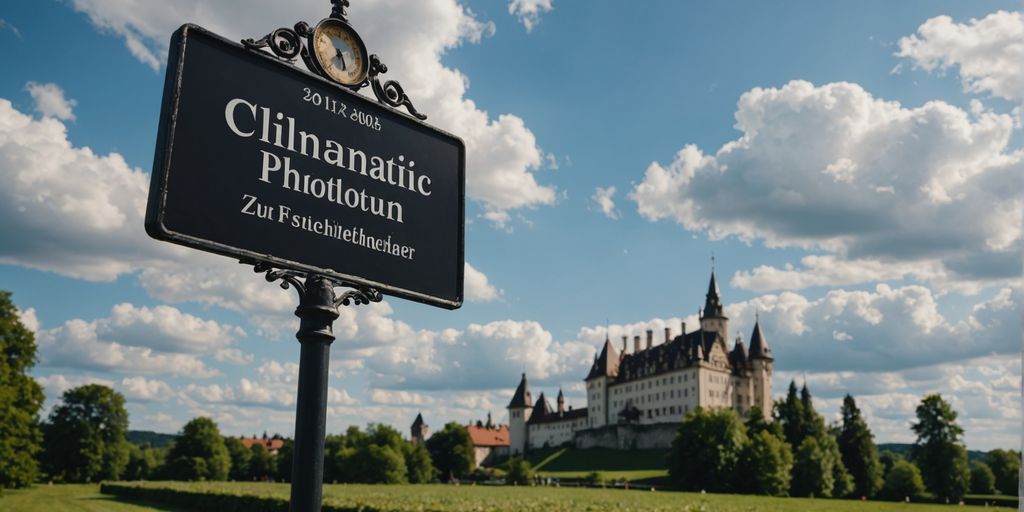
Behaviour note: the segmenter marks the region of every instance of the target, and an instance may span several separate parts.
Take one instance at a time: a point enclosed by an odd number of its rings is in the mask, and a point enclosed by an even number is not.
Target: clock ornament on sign
[[[300,56],[308,69],[324,78],[355,91],[369,85],[379,102],[394,108],[405,107],[411,115],[423,121],[428,117],[417,111],[399,83],[393,80],[381,81],[379,76],[387,72],[387,67],[377,55],[369,55],[362,39],[348,21],[347,10],[350,4],[349,0],[332,0],[332,14],[312,27],[306,22],[297,22],[293,28],[279,28],[257,40],[251,39],[241,40],[244,46],[253,50],[268,48],[275,56],[294,65],[294,59]]]

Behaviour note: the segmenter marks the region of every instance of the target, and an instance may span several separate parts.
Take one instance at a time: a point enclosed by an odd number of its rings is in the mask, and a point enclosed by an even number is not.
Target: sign
[[[384,293],[450,309],[460,308],[463,298],[465,169],[465,145],[460,139],[265,54],[244,48],[194,25],[184,25],[173,35],[146,219],[146,231],[155,238],[248,261],[263,261],[278,267],[322,274],[351,283],[373,287]]]

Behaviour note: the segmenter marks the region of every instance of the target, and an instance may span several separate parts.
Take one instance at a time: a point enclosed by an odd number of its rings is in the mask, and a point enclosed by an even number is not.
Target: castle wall
[[[658,423],[645,425],[611,425],[599,428],[577,431],[574,438],[576,448],[593,448],[597,447],[626,450],[631,449],[657,449],[670,448],[679,428],[679,423]]]

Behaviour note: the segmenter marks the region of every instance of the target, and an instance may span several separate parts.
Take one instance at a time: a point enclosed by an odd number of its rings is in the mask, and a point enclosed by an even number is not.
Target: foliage
[[[125,438],[128,425],[128,416],[123,395],[106,386],[95,384],[88,384],[65,391],[62,396],[62,402],[53,409],[47,422],[43,425],[44,449],[41,457],[44,470],[55,480],[69,482],[86,482],[121,478],[129,460],[129,445]]]
[[[764,411],[759,406],[752,406],[748,411],[745,423],[747,431],[747,435],[752,438],[763,432],[768,432],[781,440],[785,440],[785,435],[781,424],[776,421],[767,421],[764,415]]]
[[[706,410],[699,407],[685,417],[673,442],[669,458],[669,474],[672,484],[687,490],[704,490],[712,492],[726,492],[733,489],[733,479],[739,458],[747,439],[745,428],[733,410],[727,409]]]
[[[882,467],[883,482],[885,476],[890,472],[896,461],[907,459],[900,453],[889,450],[881,450],[879,454],[879,460]]]
[[[152,479],[161,465],[162,465],[166,455],[166,450],[161,448],[156,448],[129,443],[129,452],[128,460],[123,477],[124,480],[132,481]]]
[[[190,481],[199,480],[222,481],[227,479],[230,471],[231,459],[217,425],[211,418],[197,417],[190,421],[183,427],[182,432],[168,453],[167,476],[173,479]]]
[[[249,479],[249,467],[253,452],[246,448],[241,439],[233,437],[227,437],[223,440],[231,461],[228,479],[236,481],[243,481]]]
[[[607,480],[607,479],[603,473],[596,471],[592,471],[586,475],[582,480],[589,485],[594,486],[603,486]]]
[[[247,476],[249,480],[263,481],[272,479],[274,475],[274,463],[273,456],[266,449],[263,444],[256,443],[249,448],[250,455],[249,466],[247,469]]]
[[[915,499],[919,497],[924,493],[925,489],[924,483],[919,469],[912,463],[903,459],[899,459],[894,462],[892,469],[887,474],[880,494],[887,499],[902,500],[906,498]]]
[[[284,482],[290,482],[292,473],[292,467],[294,448],[294,442],[289,439],[285,439],[283,445],[278,451],[275,463],[277,480]]]
[[[994,494],[996,490],[995,487],[995,477],[990,467],[986,464],[976,460],[971,466],[970,492],[974,494]]]
[[[432,480],[434,471],[430,456],[424,447],[403,440],[400,433],[389,425],[371,424],[365,432],[354,426],[349,427],[344,434],[327,436],[325,443],[325,469],[324,480],[328,482],[369,483],[423,483]]]
[[[410,443],[404,443],[403,452],[408,473],[407,479],[409,483],[427,483],[433,480],[435,473],[435,469],[431,460],[430,455],[425,446],[421,443]]]
[[[989,452],[986,457],[986,462],[994,474],[996,490],[1003,494],[1016,496],[1019,492],[1018,481],[1021,469],[1021,452],[1010,450],[996,449]]]
[[[874,443],[874,437],[855,402],[852,396],[847,394],[844,398],[841,410],[842,420],[838,437],[839,448],[843,463],[853,479],[855,496],[872,497],[881,489],[882,484],[883,470],[879,457],[878,449]]]
[[[452,478],[460,478],[471,470],[475,465],[475,450],[470,435],[465,427],[455,422],[450,422],[442,429],[434,433],[426,442],[426,447],[440,478],[444,481],[448,481]]]
[[[805,416],[803,404],[799,398],[795,382],[791,381],[788,390],[786,398],[775,403],[774,417],[776,421],[781,427],[786,440],[792,447],[796,447],[801,444],[806,434],[805,421]]]
[[[790,446],[769,430],[766,429],[750,436],[741,454],[737,474],[738,481],[735,489],[745,493],[782,496],[787,495],[790,488],[793,457]]]
[[[831,497],[834,481],[831,461],[826,452],[819,444],[816,437],[807,437],[798,447],[793,468],[793,478],[791,492],[794,496]]]
[[[533,472],[529,463],[521,457],[514,457],[509,459],[506,465],[507,470],[505,476],[505,482],[510,485],[528,485],[533,478]]]
[[[970,472],[967,462],[967,452],[961,440],[964,431],[956,422],[957,414],[939,394],[925,396],[916,410],[918,422],[912,425],[912,429],[918,436],[913,449],[913,459],[922,471],[922,476],[928,490],[937,497],[955,501],[959,500],[967,491],[970,483]]]
[[[39,413],[44,401],[43,389],[28,373],[36,362],[36,346],[34,334],[21,323],[17,310],[12,301],[10,292],[0,291],[0,488],[14,488],[27,486],[37,479],[38,466],[35,456],[40,451],[43,438],[39,425]]]

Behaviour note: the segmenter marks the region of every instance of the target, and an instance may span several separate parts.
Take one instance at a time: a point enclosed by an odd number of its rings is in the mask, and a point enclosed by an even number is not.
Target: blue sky
[[[830,419],[847,391],[857,397],[880,441],[909,441],[913,408],[924,393],[940,392],[954,400],[972,448],[1017,446],[1020,421],[1020,266],[1024,23],[1019,2],[695,3],[649,1],[629,9],[620,3],[547,0],[428,1],[358,0],[350,10],[352,22],[431,122],[466,139],[468,149],[467,304],[455,313],[398,300],[344,311],[333,350],[329,430],[380,421],[404,428],[421,409],[430,424],[500,415],[523,370],[540,390],[565,389],[570,402],[583,406],[581,379],[607,329],[612,338],[696,322],[713,256],[733,332],[748,339],[757,310],[776,357],[775,391],[781,394],[790,379],[805,380]],[[119,1],[71,0],[0,6],[4,72],[0,78],[0,226],[0,288],[8,289],[41,341],[37,375],[51,399],[70,386],[95,381],[108,383],[127,395],[133,428],[174,431],[195,414],[211,415],[232,435],[267,430],[290,434],[294,402],[294,298],[229,260],[147,240],[141,222],[159,112],[167,40],[177,25],[193,21],[235,40],[299,21],[315,21],[329,12],[329,2],[165,2],[148,6]]]

